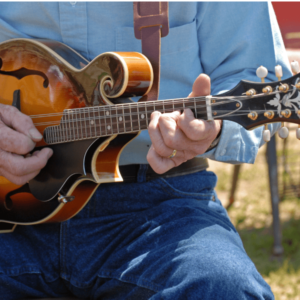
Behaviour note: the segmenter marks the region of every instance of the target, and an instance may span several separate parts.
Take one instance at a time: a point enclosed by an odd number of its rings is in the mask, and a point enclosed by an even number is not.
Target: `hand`
[[[52,149],[48,148],[44,148],[40,151],[35,151],[32,155],[27,154],[34,149],[35,143],[41,140],[42,136],[35,127],[30,117],[23,114],[14,107],[6,105],[0,104],[0,175],[3,176],[13,183],[21,186],[36,176],[45,165],[53,153]]]
[[[220,131],[223,122],[219,120],[213,121],[207,121],[195,119],[193,112],[189,109],[185,109],[182,114],[178,111],[162,114],[156,111],[151,114],[151,120],[148,129],[152,144],[148,152],[147,159],[150,165],[155,172],[159,174],[164,173],[174,167],[179,165],[188,160],[193,158],[197,155],[202,154],[207,150]],[[210,79],[206,74],[201,74],[196,80],[193,85],[192,91],[189,97],[205,96],[210,94]],[[169,158],[175,148],[177,151],[176,155],[172,158]]]

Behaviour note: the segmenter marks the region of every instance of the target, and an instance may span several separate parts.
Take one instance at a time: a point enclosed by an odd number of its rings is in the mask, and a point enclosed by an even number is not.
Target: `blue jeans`
[[[183,176],[157,179],[145,182],[145,167],[140,169],[137,183],[124,183],[102,184],[85,208],[76,217],[60,224],[45,224],[34,226],[17,226],[15,232],[0,235],[0,299],[11,300],[26,298],[61,297],[73,294],[81,299],[153,299],[239,299],[274,299],[270,288],[260,275],[245,252],[240,238],[215,193],[216,176],[211,172],[204,171]]]

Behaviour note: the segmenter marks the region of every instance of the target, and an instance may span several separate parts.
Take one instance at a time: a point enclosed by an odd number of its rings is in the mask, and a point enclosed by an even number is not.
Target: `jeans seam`
[[[210,197],[213,195],[213,191],[212,193],[204,194],[199,195],[198,193],[193,193],[183,192],[175,189],[170,185],[162,178],[159,178],[158,183],[165,192],[172,196],[179,198],[182,196],[189,196],[194,197],[200,200],[209,200],[207,199],[199,199],[202,197]],[[168,189],[170,189],[174,191],[172,194]],[[162,183],[163,181],[164,185]]]
[[[66,264],[65,259],[66,255],[66,226],[68,221],[61,223],[61,251],[60,255],[61,261],[61,274],[62,278],[66,279]]]
[[[102,270],[101,273],[103,274],[97,274],[98,277],[103,278],[107,278],[114,279],[118,280],[122,282],[133,284],[139,287],[145,288],[157,293],[157,292],[161,291],[164,287],[158,284],[153,282],[146,279],[141,279],[140,276],[128,275],[130,276],[124,275],[122,277],[122,273],[115,272],[114,270]],[[106,275],[102,273],[107,273],[105,272],[109,273]]]

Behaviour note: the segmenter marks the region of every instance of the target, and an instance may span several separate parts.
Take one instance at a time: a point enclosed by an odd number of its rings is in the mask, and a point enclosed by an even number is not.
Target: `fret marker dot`
[[[143,114],[141,114],[141,119],[144,119],[145,117],[145,115]]]
[[[108,124],[107,129],[110,130],[111,126],[109,125]]]
[[[119,117],[119,121],[122,121],[122,117]]]
[[[109,114],[109,112],[107,110],[106,113],[107,117]]]
[[[94,120],[91,120],[90,123],[92,126],[94,124]]]

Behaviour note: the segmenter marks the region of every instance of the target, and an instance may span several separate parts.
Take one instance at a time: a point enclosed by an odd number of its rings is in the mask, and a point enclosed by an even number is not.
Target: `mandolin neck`
[[[205,120],[209,119],[207,113],[211,111],[209,103],[211,97],[200,97],[196,98],[187,98],[167,100],[142,102],[90,107],[72,109],[64,110],[61,122],[58,126],[51,126],[46,128],[44,132],[44,139],[47,144],[54,144],[86,139],[109,136],[117,134],[132,133],[147,129],[150,122],[152,112],[157,111],[164,113],[169,113],[177,110],[182,111],[187,108],[193,111],[196,118]]]

